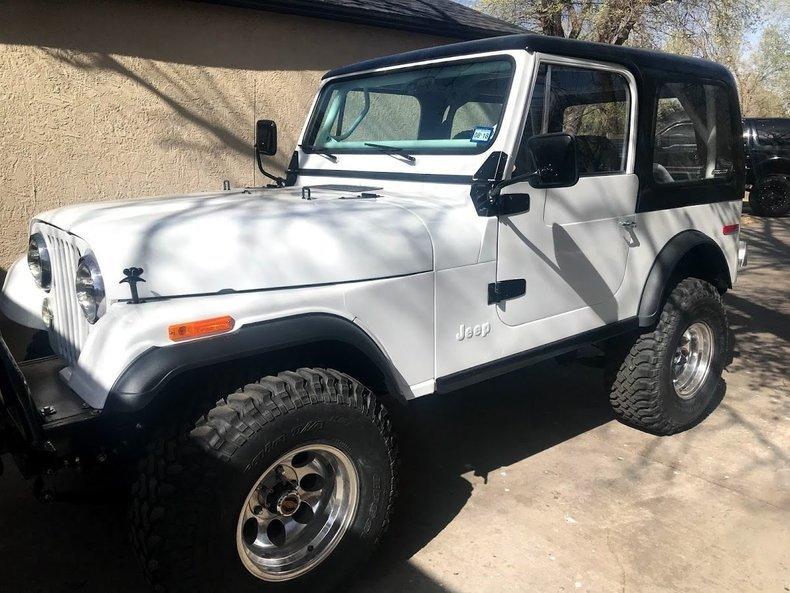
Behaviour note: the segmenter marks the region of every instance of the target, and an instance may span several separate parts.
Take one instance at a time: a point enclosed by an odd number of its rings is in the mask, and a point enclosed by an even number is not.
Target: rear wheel
[[[777,175],[764,178],[758,182],[752,190],[749,197],[749,202],[755,214],[774,217],[777,216],[783,216],[790,212],[790,182],[787,177]]]
[[[396,452],[387,413],[369,389],[342,373],[323,369],[302,369],[264,378],[223,399],[190,430],[155,443],[133,491],[132,538],[144,569],[157,590],[174,592],[259,591],[329,591],[350,577],[365,561],[388,526],[395,492]]]
[[[728,327],[726,313],[718,291],[710,283],[694,278],[686,278],[675,287],[663,307],[658,325],[653,331],[639,335],[625,344],[619,365],[610,370],[611,385],[610,400],[616,416],[625,423],[655,434],[672,434],[691,427],[703,419],[718,403],[723,393],[722,373],[729,354]]]

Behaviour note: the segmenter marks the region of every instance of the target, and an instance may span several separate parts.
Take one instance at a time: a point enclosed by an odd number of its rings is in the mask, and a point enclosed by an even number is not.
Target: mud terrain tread
[[[658,323],[654,330],[639,336],[626,353],[613,379],[610,394],[610,402],[616,416],[625,423],[650,432],[663,435],[673,434],[688,428],[689,424],[680,424],[668,417],[660,393],[660,378],[661,366],[674,330],[680,321],[683,310],[687,308],[692,299],[698,299],[701,295],[716,300],[726,317],[719,292],[709,283],[696,278],[684,278],[673,290],[663,309]]]
[[[165,434],[150,446],[147,457],[140,463],[138,480],[132,488],[131,539],[146,576],[157,592],[200,590],[193,567],[191,534],[196,532],[199,517],[185,512],[174,513],[168,520],[175,525],[179,537],[164,538],[159,529],[167,513],[168,501],[184,488],[189,488],[198,495],[210,493],[212,474],[203,452],[216,459],[227,461],[255,434],[277,418],[305,406],[326,404],[352,407],[366,416],[377,428],[387,447],[391,470],[388,504],[376,543],[387,529],[392,515],[398,476],[398,455],[391,424],[386,410],[371,391],[349,376],[332,369],[302,368],[265,377],[218,401],[213,409],[199,419],[191,430],[187,427]],[[165,564],[171,567],[171,576],[161,573]]]

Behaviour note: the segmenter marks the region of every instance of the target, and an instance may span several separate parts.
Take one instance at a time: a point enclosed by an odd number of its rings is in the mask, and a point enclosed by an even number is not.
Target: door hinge
[[[521,296],[526,293],[526,283],[525,279],[511,279],[488,284],[488,304],[494,304]]]

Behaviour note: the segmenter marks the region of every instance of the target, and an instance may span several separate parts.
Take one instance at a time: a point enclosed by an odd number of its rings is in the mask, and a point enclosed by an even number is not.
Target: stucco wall
[[[251,153],[255,119],[269,118],[277,120],[281,143],[277,162],[281,169],[287,162],[322,75],[329,68],[362,59],[447,42],[452,40],[386,29],[176,0],[146,1],[119,0],[69,1],[0,0],[0,242],[0,271],[25,249],[28,221],[37,212],[70,203],[221,188],[225,178],[235,185],[262,184]]]

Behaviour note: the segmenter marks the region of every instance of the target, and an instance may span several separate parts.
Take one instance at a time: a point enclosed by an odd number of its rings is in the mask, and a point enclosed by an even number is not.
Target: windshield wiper
[[[368,142],[363,145],[368,146],[390,155],[400,157],[404,159],[413,165],[416,161],[415,157],[405,152],[403,148]]]
[[[321,155],[326,157],[333,162],[337,162],[337,158],[332,152],[325,148],[312,145],[301,144],[298,146],[304,150],[314,152]]]

